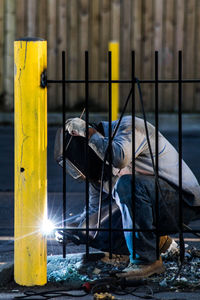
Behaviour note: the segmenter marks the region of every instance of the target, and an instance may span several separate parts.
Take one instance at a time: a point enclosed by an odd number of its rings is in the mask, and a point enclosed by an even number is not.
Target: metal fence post
[[[112,71],[112,80],[119,80],[119,42],[115,42],[113,41],[109,43],[109,51],[112,52],[112,63],[111,61],[112,68],[111,73]],[[113,121],[118,119],[119,103],[119,83],[112,83],[112,121]]]
[[[42,223],[47,217],[47,89],[41,81],[42,74],[44,74],[47,67],[47,42],[41,39],[35,38],[24,38],[14,42],[15,76],[14,82],[15,86],[15,242],[14,265],[14,277],[16,282],[21,285],[29,286],[46,284],[47,280],[47,254],[46,237],[42,235],[40,230]]]

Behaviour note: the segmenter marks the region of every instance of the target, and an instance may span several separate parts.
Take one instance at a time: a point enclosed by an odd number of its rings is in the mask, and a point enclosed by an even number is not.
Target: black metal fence
[[[159,89],[161,84],[169,83],[177,85],[178,95],[178,137],[179,167],[179,230],[178,230],[181,249],[180,254],[182,262],[184,258],[184,246],[183,233],[190,232],[197,234],[200,230],[193,230],[183,227],[182,196],[182,85],[188,83],[200,83],[200,79],[188,79],[186,80],[182,78],[182,52],[179,51],[177,67],[178,69],[178,78],[176,79],[163,80],[159,78],[158,51],[155,52],[154,68],[155,78],[147,80],[138,80],[135,75],[135,54],[132,50],[132,60],[131,64],[132,68],[132,78],[129,80],[112,80],[112,75],[111,73],[112,67],[111,63],[112,61],[111,57],[112,53],[108,51],[108,79],[104,80],[90,80],[89,71],[89,62],[88,53],[86,50],[85,55],[85,78],[82,80],[67,80],[65,70],[65,52],[62,52],[62,80],[47,80],[47,84],[62,84],[62,104],[63,140],[65,141],[65,124],[66,89],[66,85],[76,83],[85,85],[85,110],[86,132],[86,164],[88,167],[89,159],[88,155],[89,119],[89,110],[88,106],[89,98],[89,88],[91,84],[106,84],[108,87],[108,94],[109,108],[108,112],[109,132],[109,143],[108,147],[110,172],[109,185],[109,228],[89,228],[89,181],[87,171],[86,174],[86,191],[85,195],[86,215],[86,228],[66,228],[66,163],[64,159],[63,164],[63,226],[62,230],[72,231],[75,230],[86,231],[86,255],[88,258],[89,252],[89,231],[109,231],[109,247],[110,257],[112,257],[112,246],[111,237],[113,231],[133,231],[133,242],[134,256],[136,255],[135,250],[135,232],[153,231],[152,229],[146,230],[135,230],[135,204],[134,200],[135,186],[135,160],[132,158],[132,197],[133,219],[133,229],[120,229],[112,228],[112,131],[111,124],[112,120],[111,116],[112,108],[112,83],[131,84],[131,89],[127,99],[127,103],[131,98],[132,106],[131,112],[132,116],[132,128],[135,128],[135,107],[136,85],[144,85],[150,83],[154,85],[155,93],[155,163],[154,167],[155,177],[156,213],[156,228],[155,230],[157,238],[156,245],[157,253],[157,257],[159,257],[159,234],[158,223],[159,211],[158,207],[159,197],[159,186],[158,182],[159,172],[159,161],[158,157],[159,141],[158,137],[159,125]],[[132,157],[135,157],[135,130],[132,130]],[[63,242],[63,257],[66,257],[66,246]],[[145,111],[142,104],[143,116],[145,120]],[[65,143],[63,141],[63,153],[65,152]],[[122,115],[126,108],[125,106]]]

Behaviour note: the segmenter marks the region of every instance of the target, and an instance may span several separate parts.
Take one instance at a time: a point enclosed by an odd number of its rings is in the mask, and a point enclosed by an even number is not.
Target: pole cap
[[[45,41],[45,39],[36,37],[25,37],[21,38],[14,41],[28,41],[26,42],[31,41],[35,42],[40,41]]]

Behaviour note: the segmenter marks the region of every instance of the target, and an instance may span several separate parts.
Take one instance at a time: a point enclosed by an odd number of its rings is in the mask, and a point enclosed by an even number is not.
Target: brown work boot
[[[166,235],[165,236],[161,236],[160,239],[159,244],[159,248],[160,254],[163,253],[165,253],[169,248],[172,243],[172,240],[170,236]]]
[[[146,278],[154,274],[159,274],[164,272],[165,270],[165,269],[162,262],[162,258],[160,256],[159,260],[156,260],[155,262],[148,264],[139,264],[141,265],[131,263],[121,272],[123,273],[116,273],[117,277],[124,277],[130,279],[137,280],[141,279]]]

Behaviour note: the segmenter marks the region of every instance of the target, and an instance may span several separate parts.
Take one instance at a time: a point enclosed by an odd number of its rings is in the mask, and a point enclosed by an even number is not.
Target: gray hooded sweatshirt
[[[114,185],[119,177],[124,174],[132,174],[132,116],[124,116],[122,120],[112,143],[113,159],[113,180],[112,185]],[[178,153],[175,149],[159,131],[159,152],[158,156],[159,162],[159,177],[160,177],[177,186],[179,183],[179,176]],[[148,146],[143,118],[135,117],[135,169],[136,173],[150,175],[154,175],[154,171],[152,167],[152,163]],[[195,197],[187,203],[191,206],[200,206],[200,187],[196,178],[186,163],[182,159],[182,186],[183,190],[192,193]],[[108,146],[109,139],[108,138],[108,134],[109,122],[102,122],[104,130],[104,136],[98,132],[92,135],[89,141],[91,147],[101,159],[104,159],[105,153]],[[155,163],[155,127],[147,122],[149,135],[154,161]],[[94,201],[98,194],[98,187],[97,189],[93,187],[90,187],[90,200]],[[112,134],[117,125],[118,121],[112,121]],[[108,183],[104,183],[104,191],[108,194]]]

